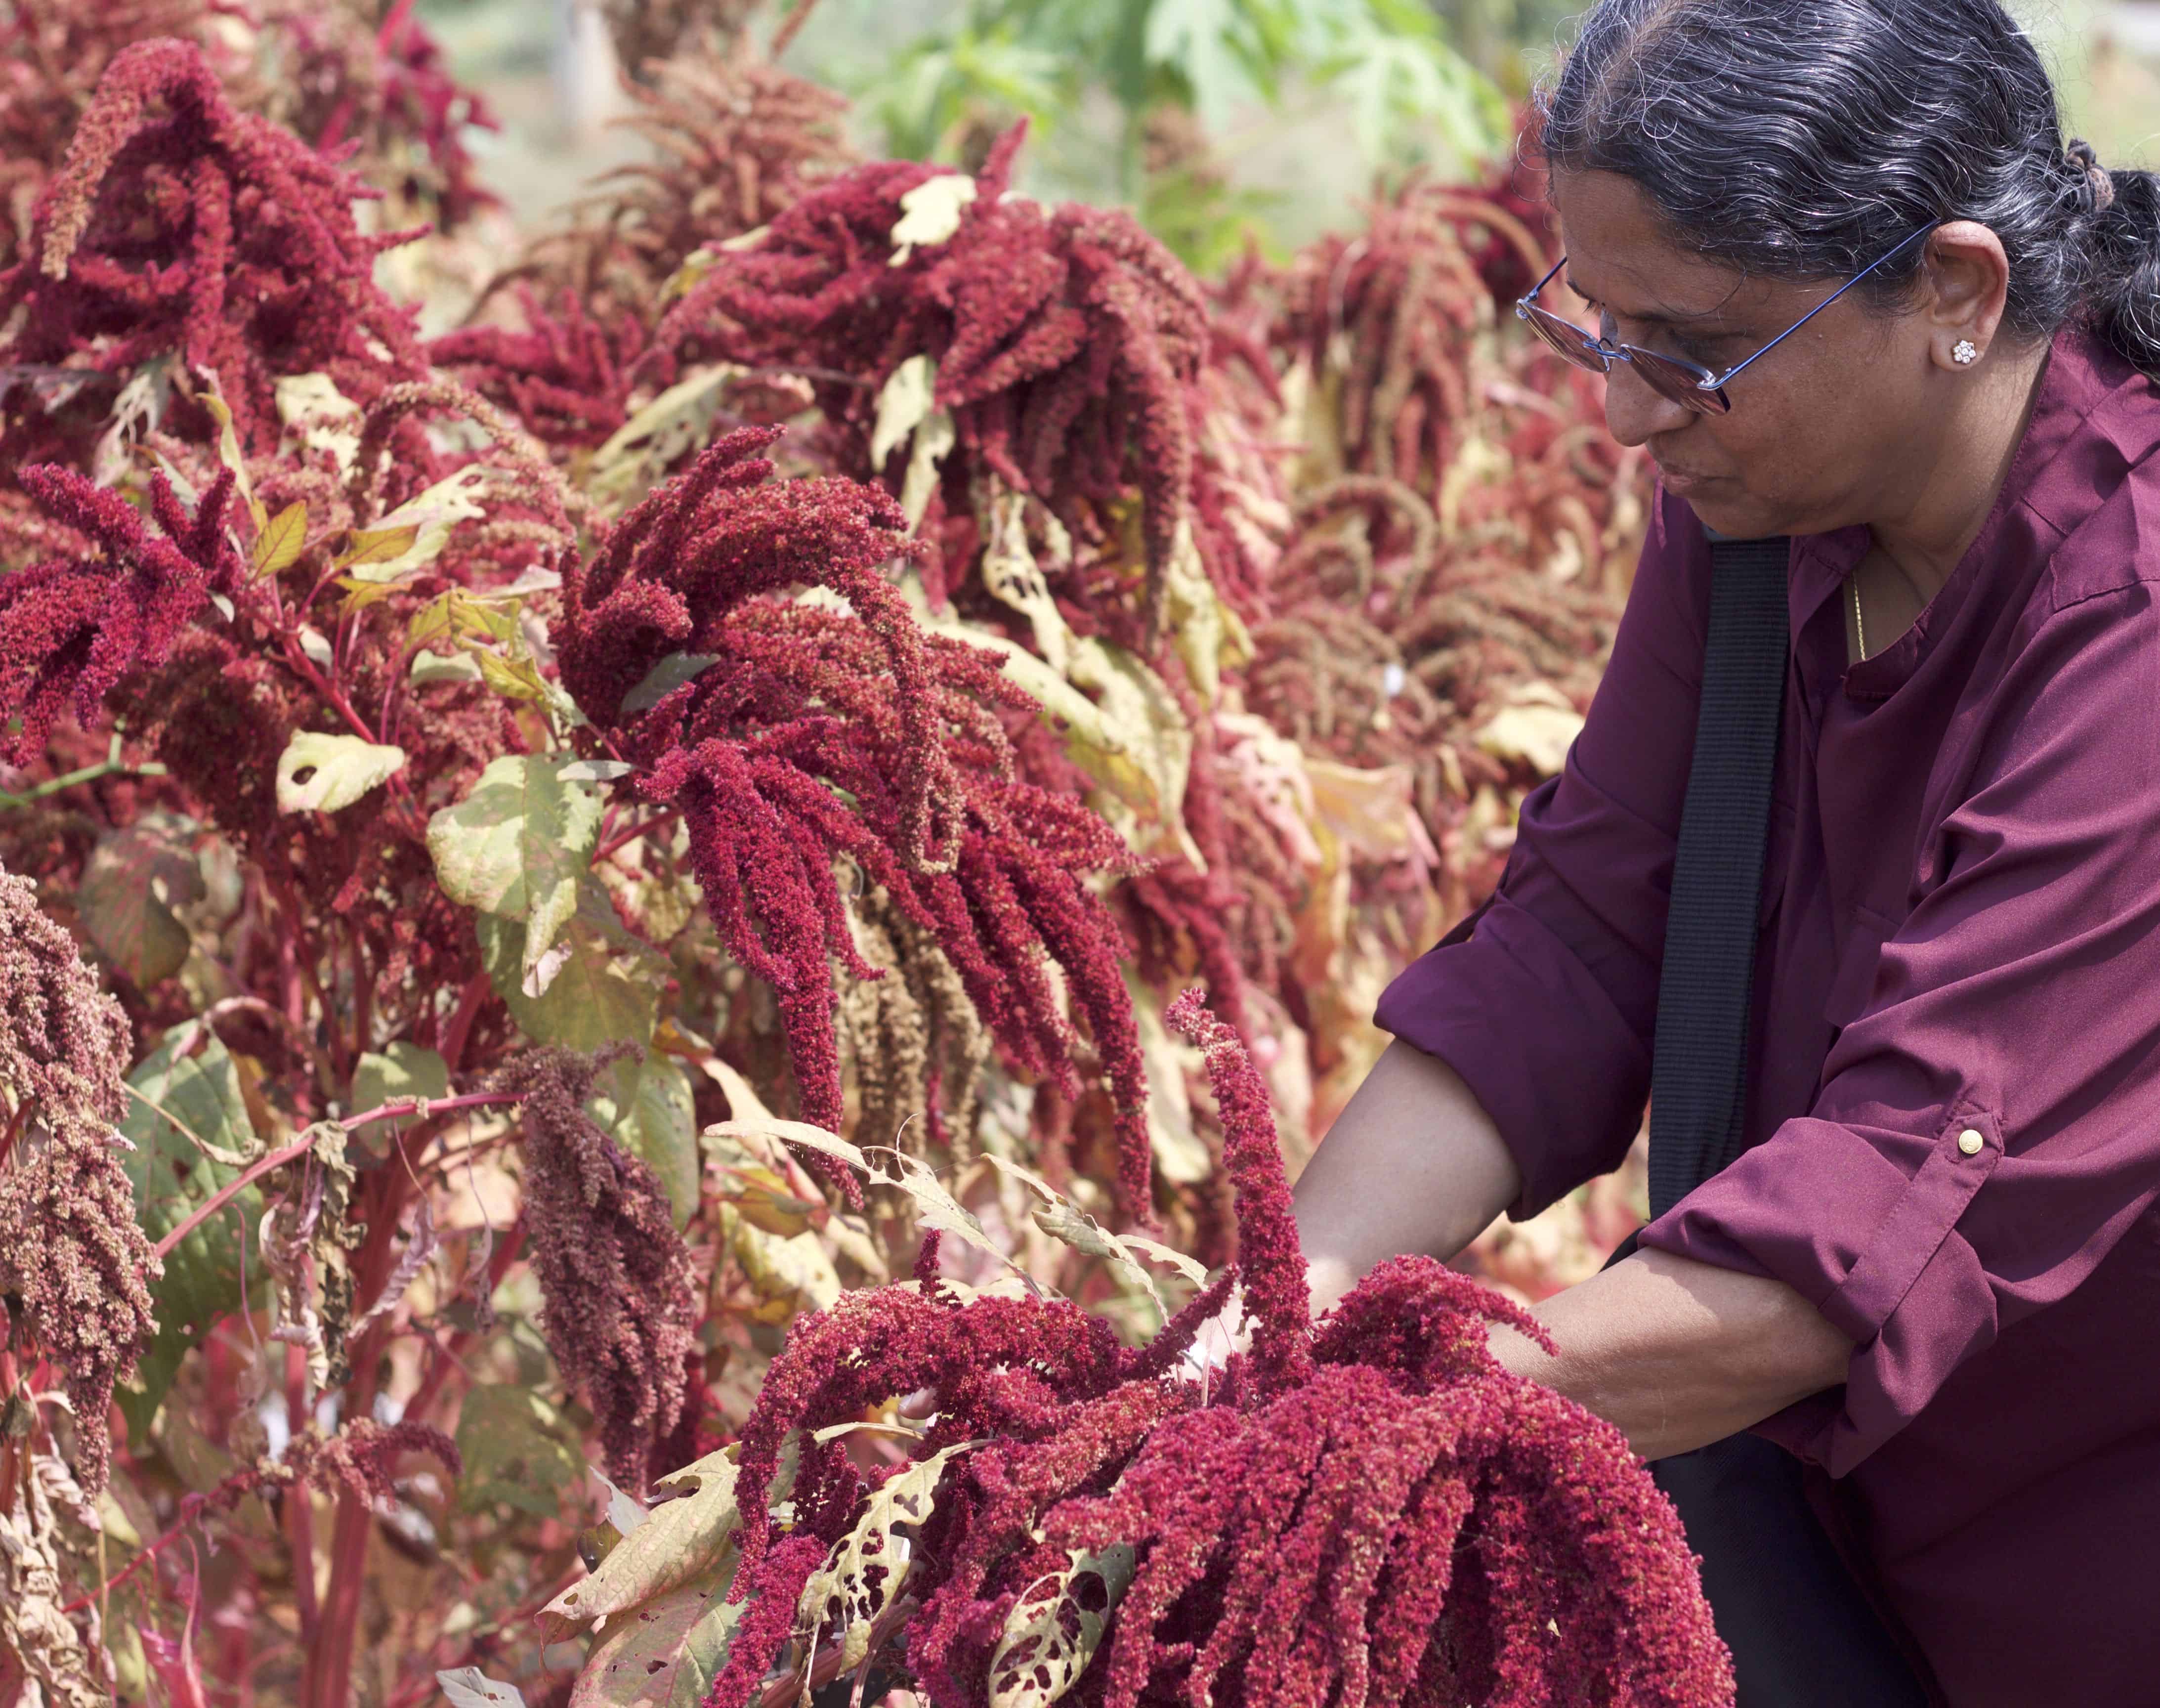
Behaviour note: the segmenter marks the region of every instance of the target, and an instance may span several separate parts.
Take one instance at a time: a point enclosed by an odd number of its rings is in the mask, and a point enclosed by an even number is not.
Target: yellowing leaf
[[[730,1245],[745,1275],[761,1299],[779,1308],[764,1316],[766,1321],[784,1321],[802,1310],[823,1309],[835,1301],[843,1290],[837,1272],[818,1234],[807,1231],[785,1238],[768,1233],[737,1217]]]
[[[501,756],[490,762],[464,800],[431,816],[427,830],[427,844],[444,893],[457,903],[527,921],[522,953],[524,994],[537,998],[545,992],[542,962],[576,910],[578,887],[597,842],[603,810],[600,797],[588,786],[563,780],[567,755]]]
[[[252,575],[258,580],[275,576],[296,561],[304,548],[308,516],[305,501],[294,500],[272,517],[258,534],[250,556]]]
[[[659,1480],[660,1488],[688,1490],[688,1493],[652,1508],[644,1521],[620,1540],[590,1576],[562,1592],[543,1609],[545,1614],[574,1623],[609,1619],[724,1566],[740,1519],[735,1497],[736,1468],[728,1448]]]
[[[332,558],[333,567],[344,568],[367,567],[394,563],[410,553],[418,540],[420,529],[417,524],[353,531],[346,548]]]
[[[364,529],[355,529],[345,551],[333,559],[333,567],[354,571],[356,579],[371,583],[396,582],[434,562],[445,548],[457,522],[485,515],[475,496],[495,472],[484,465],[469,465],[432,485]]]
[[[885,382],[879,394],[870,454],[871,469],[881,470],[889,454],[917,429],[932,412],[937,367],[929,356],[918,354],[901,362]]]
[[[202,376],[207,384],[196,399],[219,425],[219,454],[221,464],[234,473],[236,489],[253,513],[258,529],[264,524],[262,510],[253,496],[252,485],[238,443],[232,413],[220,392],[217,376],[214,371],[205,370]]]
[[[1499,710],[1474,733],[1473,739],[1481,749],[1503,760],[1526,761],[1540,778],[1555,776],[1563,769],[1568,750],[1583,727],[1584,719],[1560,692],[1545,683],[1530,683],[1517,688]]]
[[[280,813],[308,810],[335,812],[358,801],[403,767],[407,756],[402,747],[367,742],[355,735],[295,732],[278,761],[275,793]]]
[[[282,423],[289,430],[298,433],[307,448],[330,452],[340,476],[349,471],[359,448],[360,407],[343,396],[326,374],[313,372],[278,378],[273,387],[276,404]]]
[[[958,231],[963,210],[977,198],[978,188],[973,177],[952,172],[931,178],[903,194],[900,200],[904,214],[890,231],[890,241],[896,247],[889,263],[895,267],[905,265],[916,245],[933,247],[945,243]]]
[[[1109,1617],[1135,1578],[1137,1552],[1129,1544],[1115,1544],[1097,1554],[1072,1550],[1068,1568],[1031,1585],[1010,1612],[989,1667],[989,1708],[1046,1708],[1069,1693],[1099,1648]]]

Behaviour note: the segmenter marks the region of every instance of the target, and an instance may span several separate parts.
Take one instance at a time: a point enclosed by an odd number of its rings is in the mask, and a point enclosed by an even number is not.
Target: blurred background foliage
[[[1198,271],[1214,269],[1251,239],[1277,259],[1321,232],[1353,223],[1353,204],[1417,166],[1463,177],[1511,147],[1513,117],[1581,7],[1567,0],[818,0],[782,55],[786,65],[852,96],[854,138],[866,154],[979,165],[991,138],[1020,116],[1033,127],[1023,187],[1033,194],[1129,206]],[[638,158],[642,143],[606,122],[622,110],[616,76],[682,39],[631,41],[620,55],[606,27],[609,0],[422,0],[418,8],[444,44],[458,75],[487,93],[504,127],[476,143],[522,224],[555,210],[589,174]],[[2112,160],[2152,160],[2160,132],[2160,0],[2015,0],[2057,64],[2073,125]],[[675,8],[645,8],[722,45],[740,28],[772,32],[776,12],[732,0],[680,0]]]

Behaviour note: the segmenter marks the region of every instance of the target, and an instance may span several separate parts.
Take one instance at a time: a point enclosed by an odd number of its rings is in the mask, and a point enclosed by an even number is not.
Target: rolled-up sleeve
[[[1830,1050],[1815,1103],[1643,1230],[1643,1245],[1778,1280],[1794,1288],[1856,1343],[1845,1385],[1767,1420],[1761,1431],[1843,1476],[1910,1423],[1960,1366],[1991,1345],[2004,1327],[2076,1289],[2160,1191],[2160,1123],[2152,1119],[2160,1057],[2160,612],[2151,585],[2135,584],[2067,605],[2039,624],[1989,703],[1979,765],[1920,857],[1924,896],[1882,947],[1869,998]]]
[[[1390,984],[1376,1010],[1379,1026],[1454,1067],[1477,1098],[1514,1156],[1524,1185],[1512,1215],[1530,1216],[1585,1181],[1617,1166],[1638,1128],[1648,1091],[1659,973],[1676,833],[1693,745],[1708,588],[1709,550],[1687,506],[1663,494],[1602,683],[1562,772],[1526,800],[1504,880],[1467,936],[1430,951]]]

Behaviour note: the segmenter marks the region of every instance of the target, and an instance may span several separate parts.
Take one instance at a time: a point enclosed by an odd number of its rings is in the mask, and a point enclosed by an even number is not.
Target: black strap
[[[1788,655],[1787,538],[1736,542],[1713,537],[1711,608],[1695,740],[1677,848],[1659,994],[1652,1077],[1649,1186],[1653,1215],[1659,1215],[1740,1155],[1758,913]],[[1651,1469],[1680,1515],[1690,1546],[1703,1558],[1702,1581],[1719,1631],[1735,1655],[1738,1708],[1924,1708],[1929,1698],[1840,1558],[1807,1501],[1799,1461],[1770,1442],[1743,1433],[1657,1462]]]
[[[1739,1155],[1757,918],[1788,652],[1787,576],[1789,541],[1713,541],[1711,606],[1695,740],[1676,853],[1657,1010],[1650,1119],[1649,1195],[1653,1216],[1659,1215]]]

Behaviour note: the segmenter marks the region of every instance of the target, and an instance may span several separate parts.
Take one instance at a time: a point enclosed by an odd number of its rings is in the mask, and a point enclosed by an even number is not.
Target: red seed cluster
[[[882,566],[916,552],[895,503],[877,490],[839,478],[771,483],[772,429],[743,429],[723,438],[620,520],[594,559],[569,577],[559,654],[563,681],[586,714],[641,759],[641,792],[680,809],[690,835],[690,861],[730,953],[776,993],[805,1119],[837,1128],[843,1111],[832,964],[875,979],[853,942],[835,864],[849,864],[944,952],[985,1025],[1017,1067],[1077,1094],[1076,1040],[1043,962],[1057,962],[1112,1094],[1119,1140],[1119,1197],[1129,1216],[1150,1213],[1145,1086],[1116,923],[1084,879],[1130,860],[1121,842],[1078,802],[1020,779],[998,713],[1033,710],[984,652],[921,631]],[[646,704],[633,692],[671,657],[705,661],[693,678]],[[823,589],[843,604],[783,600],[796,588]],[[828,1159],[813,1159],[848,1194],[854,1186]]]
[[[0,1108],[13,1114],[13,1146],[0,1145],[0,1344],[4,1344],[10,1297],[36,1345],[65,1370],[67,1393],[75,1409],[81,1480],[93,1492],[104,1484],[108,1453],[107,1416],[115,1379],[129,1375],[155,1326],[148,1283],[158,1263],[135,1218],[133,1191],[112,1143],[112,1125],[128,1111],[122,1076],[132,1048],[131,1031],[117,1004],[101,994],[66,931],[40,911],[33,886],[23,878],[0,871]]]
[[[674,1228],[666,1193],[650,1168],[600,1130],[584,1113],[595,1064],[565,1051],[542,1050],[523,1057],[496,1077],[496,1088],[522,1098],[525,1212],[543,1302],[543,1326],[565,1380],[584,1389],[598,1420],[610,1474],[631,1487],[643,1488],[655,1445],[675,1430],[685,1400],[684,1364],[695,1349],[699,1308],[690,1256]]]
[[[402,236],[361,235],[351,205],[369,193],[345,172],[286,131],[234,108],[199,49],[166,39],[132,45],[115,56],[74,133],[64,163],[40,194],[29,248],[0,280],[0,317],[19,316],[0,345],[0,363],[81,366],[90,374],[125,378],[153,357],[175,356],[195,375],[215,375],[247,450],[268,449],[278,435],[272,387],[278,376],[327,371],[350,397],[364,402],[388,382],[423,375],[408,312],[394,308],[372,283],[372,258]],[[210,418],[197,408],[194,418],[207,433]]]
[[[1565,1701],[1697,1708],[1731,1704],[1734,1685],[1675,1515],[1617,1431],[1546,1389],[1504,1371],[1486,1347],[1488,1326],[1500,1322],[1543,1341],[1536,1320],[1432,1259],[1399,1259],[1378,1270],[1314,1327],[1265,1092],[1233,1036],[1190,993],[1171,1012],[1206,1053],[1237,1191],[1240,1280],[1253,1347],[1202,1378],[1175,1379],[1167,1370],[1226,1297],[1223,1282],[1201,1294],[1149,1348],[1120,1351],[1101,1323],[1060,1300],[982,1295],[963,1304],[921,1285],[855,1293],[796,1325],[743,1433],[739,1487],[766,1489],[789,1436],[849,1420],[896,1394],[933,1385],[940,1406],[928,1446],[964,1444],[911,1548],[903,1664],[936,1708],[977,1708],[993,1694],[1052,1682],[1040,1653],[994,1659],[1010,1613],[1025,1594],[1074,1559],[1129,1546],[1137,1567],[1114,1606],[1101,1578],[1088,1581],[1108,1632],[1066,1700],[1093,1708],[1483,1704],[1513,1708]],[[802,1631],[779,1611],[813,1560],[848,1532],[865,1486],[856,1500],[800,1500],[785,1541],[748,1497],[739,1583],[756,1598],[704,1708],[740,1708],[811,1662]]]
[[[153,532],[143,515],[121,496],[61,466],[39,465],[19,471],[20,485],[47,512],[90,545],[86,553],[44,559],[0,579],[0,714],[21,719],[5,750],[14,763],[25,763],[41,752],[55,720],[70,704],[86,725],[97,717],[106,695],[126,677],[168,658],[181,635],[215,596],[234,592],[244,568],[226,526],[235,477],[224,472],[190,514],[161,471],[151,477],[152,517],[160,532]]]
[[[1158,581],[1192,511],[1195,447],[1192,393],[1208,346],[1205,304],[1192,278],[1125,213],[1072,205],[1051,208],[1007,193],[1021,127],[1000,140],[950,237],[900,250],[893,239],[908,196],[942,174],[928,167],[888,163],[864,167],[808,194],[775,219],[761,241],[713,257],[710,269],[662,325],[658,342],[672,356],[699,356],[802,369],[818,382],[819,405],[849,441],[843,465],[854,474],[897,480],[897,467],[871,469],[868,452],[879,389],[905,360],[926,355],[937,362],[936,403],[953,412],[960,449],[947,465],[943,510],[961,519],[974,514],[968,482],[979,470],[1040,499],[1082,544],[1119,539],[1118,509],[1138,495],[1145,560]]]

